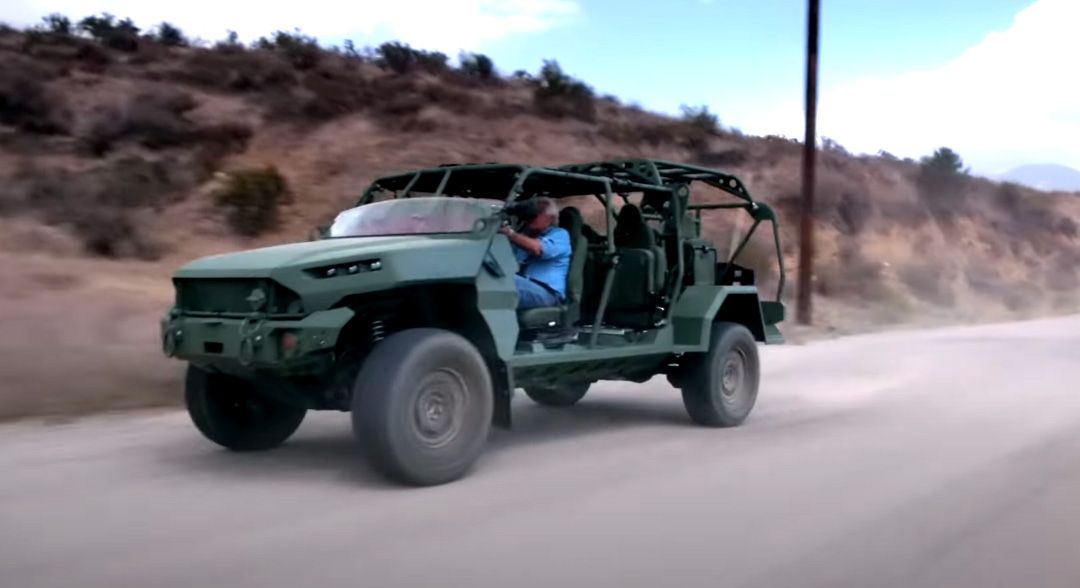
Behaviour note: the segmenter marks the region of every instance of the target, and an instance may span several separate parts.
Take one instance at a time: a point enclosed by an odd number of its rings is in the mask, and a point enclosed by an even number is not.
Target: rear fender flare
[[[693,285],[687,287],[674,305],[672,316],[673,335],[676,352],[702,352],[708,349],[711,338],[712,325],[717,319],[745,325],[759,342],[765,342],[765,328],[762,318],[757,289],[752,287],[702,285]]]

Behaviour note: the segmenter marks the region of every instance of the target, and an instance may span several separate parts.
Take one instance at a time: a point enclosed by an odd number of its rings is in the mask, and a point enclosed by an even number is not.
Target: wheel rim
[[[414,410],[414,423],[419,438],[426,446],[434,448],[444,446],[456,437],[462,426],[467,404],[466,386],[463,378],[455,370],[444,368],[427,375],[420,383]]]
[[[734,404],[741,402],[747,380],[746,357],[740,350],[734,349],[723,356],[720,365],[719,378],[721,397],[725,403]]]
[[[223,389],[214,394],[210,394],[210,399],[217,409],[217,413],[229,421],[242,426],[258,422],[266,418],[271,411],[271,407],[256,396],[248,392],[235,389]]]

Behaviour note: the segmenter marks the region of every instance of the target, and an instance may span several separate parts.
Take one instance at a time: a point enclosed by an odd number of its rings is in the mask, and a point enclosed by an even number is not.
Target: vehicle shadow
[[[292,439],[273,451],[236,453],[225,450],[195,436],[180,446],[171,446],[157,457],[163,460],[181,464],[196,474],[236,480],[274,481],[327,480],[373,489],[401,488],[385,480],[367,464],[353,436],[348,414],[318,414],[306,422]],[[487,454],[510,452],[524,446],[533,447],[641,427],[665,427],[693,429],[678,398],[665,397],[665,401],[613,398],[586,398],[576,406],[557,408],[539,406],[524,398],[515,399],[513,410],[514,425],[511,430],[493,429],[486,450]]]
[[[505,451],[523,445],[536,445],[604,434],[639,427],[652,427],[659,426],[689,428],[691,424],[679,399],[665,396],[660,400],[651,399],[647,400],[614,397],[604,398],[587,397],[578,404],[570,407],[549,407],[534,404],[526,399],[513,403],[513,426],[511,430],[494,429],[489,442],[488,451]]]

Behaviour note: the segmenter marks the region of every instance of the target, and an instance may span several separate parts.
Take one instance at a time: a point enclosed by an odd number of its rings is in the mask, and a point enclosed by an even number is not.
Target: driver
[[[519,297],[519,309],[558,306],[565,300],[566,285],[572,251],[569,232],[557,226],[558,209],[553,199],[541,197],[525,202],[526,206],[514,206],[520,211],[524,225],[521,233],[508,226],[499,229],[510,241],[519,265],[519,271],[514,277]]]

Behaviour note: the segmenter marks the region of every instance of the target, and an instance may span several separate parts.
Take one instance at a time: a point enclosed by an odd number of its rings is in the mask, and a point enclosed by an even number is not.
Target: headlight
[[[308,269],[304,271],[312,276],[321,279],[371,272],[380,270],[382,266],[380,259],[370,260],[356,261]]]

